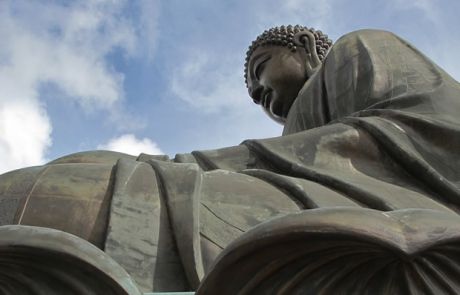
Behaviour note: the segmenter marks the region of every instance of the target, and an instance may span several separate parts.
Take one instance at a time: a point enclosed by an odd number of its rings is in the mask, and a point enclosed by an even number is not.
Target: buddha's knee
[[[70,163],[32,167],[16,170],[0,175],[0,225],[16,224],[46,227],[61,230],[75,235],[101,248],[103,247],[114,178],[114,165],[102,164],[82,164]]]

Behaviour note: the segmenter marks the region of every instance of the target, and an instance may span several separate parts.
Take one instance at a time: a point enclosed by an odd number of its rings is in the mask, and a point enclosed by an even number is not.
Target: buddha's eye
[[[265,67],[266,62],[271,59],[272,56],[268,56],[260,62],[256,67],[254,72],[257,79],[260,79],[260,76],[262,72]]]

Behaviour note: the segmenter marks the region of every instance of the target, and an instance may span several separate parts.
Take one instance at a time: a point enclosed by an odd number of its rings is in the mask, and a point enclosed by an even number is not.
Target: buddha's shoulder
[[[377,46],[381,46],[386,44],[390,44],[394,42],[398,42],[402,41],[406,42],[402,38],[395,34],[389,31],[377,29],[363,29],[351,32],[344,35],[337,40],[334,47],[346,46],[352,43],[360,43],[364,45],[376,44]]]

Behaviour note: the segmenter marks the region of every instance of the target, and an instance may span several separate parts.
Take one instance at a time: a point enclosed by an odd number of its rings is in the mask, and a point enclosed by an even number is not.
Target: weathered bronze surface
[[[460,263],[458,259],[460,224],[460,117],[460,84],[406,41],[388,31],[362,30],[345,35],[336,42],[324,58],[319,57],[325,50],[315,48],[319,39],[309,30],[292,31],[292,47],[277,41],[258,45],[248,54],[246,79],[250,95],[271,118],[285,125],[283,136],[264,140],[248,140],[238,146],[178,155],[173,159],[143,154],[137,157],[111,152],[84,152],[61,158],[43,166],[16,170],[0,176],[0,221],[2,225],[39,226],[71,234],[97,247],[127,271],[144,292],[164,292],[197,290],[197,294],[431,294],[457,294],[460,289]],[[8,276],[1,269],[0,280],[4,285]],[[11,257],[3,249],[0,257]]]

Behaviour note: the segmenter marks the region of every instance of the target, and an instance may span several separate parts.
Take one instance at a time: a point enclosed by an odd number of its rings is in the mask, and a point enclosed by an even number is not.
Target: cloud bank
[[[108,150],[120,152],[129,154],[133,155],[137,155],[141,153],[145,153],[155,155],[162,155],[164,154],[161,150],[156,143],[152,142],[149,138],[138,139],[132,134],[126,134],[119,137],[110,140],[105,144],[101,144],[97,146],[97,150]]]
[[[89,113],[102,110],[108,111],[108,120],[117,121],[124,97],[123,83],[125,78],[107,62],[106,56],[115,50],[119,50],[128,58],[139,54],[139,48],[146,50],[151,56],[155,49],[155,35],[151,31],[155,31],[155,14],[150,12],[155,9],[155,1],[137,1],[135,4],[141,16],[146,22],[134,21],[135,16],[128,16],[124,13],[128,5],[135,5],[126,0],[99,1],[85,0],[67,2],[47,1],[23,1],[5,0],[0,2],[0,38],[2,42],[0,49],[0,128],[0,153],[2,157],[0,164],[0,172],[26,166],[42,164],[46,161],[46,153],[52,142],[52,128],[41,93],[43,85],[51,85],[58,90],[59,98],[77,105]],[[138,46],[138,36],[143,36],[144,47]],[[150,30],[148,37],[144,30]]]

